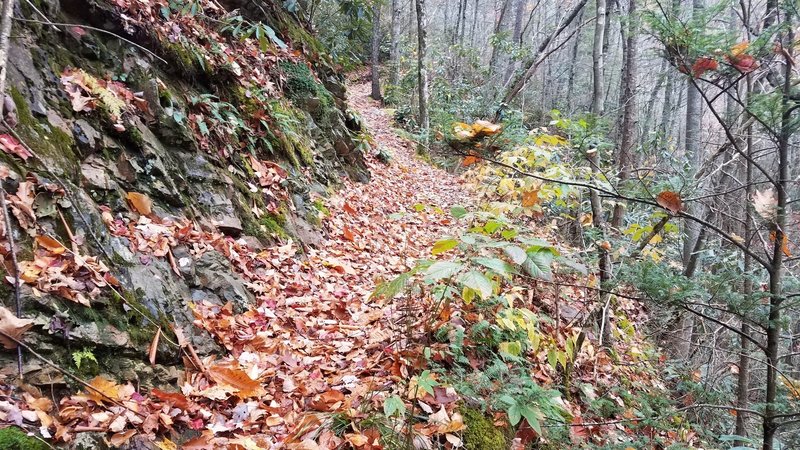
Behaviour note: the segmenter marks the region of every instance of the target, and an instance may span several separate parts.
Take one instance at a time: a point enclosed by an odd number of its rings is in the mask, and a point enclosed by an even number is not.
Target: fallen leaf
[[[61,243],[54,239],[46,235],[38,235],[35,239],[38,244],[53,253],[59,255],[65,253],[66,249]]]
[[[16,339],[17,341],[21,340],[22,334],[32,327],[34,321],[29,319],[23,319],[19,318],[7,308],[0,306],[0,333],[0,343],[7,349],[13,349],[17,348],[18,344],[10,338]]]
[[[209,367],[208,372],[212,379],[217,383],[229,385],[237,390],[236,395],[241,398],[256,397],[263,396],[266,392],[258,380],[254,380],[242,370],[237,368],[219,365]]]
[[[152,210],[152,202],[147,195],[135,192],[128,192],[126,197],[130,204],[133,208],[138,213],[146,216],[151,214]]]
[[[15,155],[24,160],[24,161],[31,157],[32,153],[15,138],[8,134],[0,134],[0,148],[5,152],[9,154]]]
[[[539,201],[538,197],[539,189],[534,189],[529,191],[523,192],[522,197],[522,207],[531,207],[536,205]]]

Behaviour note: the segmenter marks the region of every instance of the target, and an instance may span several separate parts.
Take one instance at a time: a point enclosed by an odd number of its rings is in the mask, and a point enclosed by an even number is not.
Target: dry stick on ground
[[[47,365],[55,369],[64,375],[80,384],[90,390],[98,394],[112,403],[125,409],[141,417],[146,418],[149,416],[148,415],[130,408],[123,403],[109,396],[102,391],[96,388],[87,382],[35,351],[32,348],[15,337],[8,334],[1,330],[0,331],[0,335],[16,343],[18,346],[23,348]]]
[[[14,283],[15,308],[17,317],[22,319],[20,296],[20,286],[19,269],[16,252],[14,239],[12,233],[11,224],[6,202],[6,193],[4,188],[0,187],[0,207],[3,211],[4,227],[4,232],[9,242],[13,273]],[[17,360],[19,379],[23,380],[23,371],[22,367],[23,363],[22,348],[17,346]]]

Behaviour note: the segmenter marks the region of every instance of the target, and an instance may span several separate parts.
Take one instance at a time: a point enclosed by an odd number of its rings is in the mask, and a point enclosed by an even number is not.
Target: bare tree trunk
[[[381,101],[382,99],[380,84],[379,65],[381,35],[380,32],[380,24],[381,2],[377,0],[374,0],[372,11],[372,28],[371,51],[371,97],[375,100]]]
[[[788,214],[787,210],[789,179],[789,144],[792,132],[792,108],[789,103],[792,86],[792,73],[793,69],[791,49],[784,56],[785,62],[782,94],[782,119],[777,148],[778,154],[778,174],[775,185],[777,193],[777,211],[771,232],[775,235],[772,252],[771,265],[769,272],[769,292],[770,296],[769,313],[766,332],[767,336],[767,346],[766,357],[767,361],[766,392],[763,426],[763,435],[762,450],[773,450],[778,426],[776,415],[779,411],[776,404],[777,395],[781,316],[781,307],[784,300],[782,289],[784,269],[784,259],[783,246]],[[791,30],[791,16],[787,14],[786,19],[788,32],[783,41],[785,45],[794,41],[794,34]]]
[[[740,347],[737,380],[737,397],[736,404],[738,408],[745,409],[749,407],[749,387],[750,371],[749,367],[750,359],[749,351],[750,343],[746,336],[750,336],[750,326],[744,318],[741,324]],[[753,165],[748,161],[752,155],[752,124],[745,129],[746,136],[746,153],[748,157],[743,163],[745,167],[745,199],[751,199],[753,194]],[[748,253],[744,254],[743,274],[744,272],[743,294],[746,298],[753,294],[753,283],[749,276],[752,269],[752,256]],[[745,206],[742,219],[743,227],[743,235],[746,242],[751,242],[753,235],[750,219],[750,213],[751,209],[749,201],[745,201]],[[746,414],[737,414],[734,435],[747,437]],[[750,102],[753,89],[752,75],[748,75],[746,79],[747,102]],[[740,441],[736,445],[745,446],[748,442]]]
[[[596,0],[596,14],[593,47],[593,81],[592,114],[600,118],[604,113],[604,100],[603,77],[604,59],[603,46],[606,29],[606,0]],[[590,198],[593,224],[605,237],[605,221],[599,192],[595,190],[590,190]],[[609,254],[604,242],[597,242],[599,262],[599,271],[601,286],[611,278],[611,262]],[[610,345],[611,338],[607,305],[611,298],[604,294],[601,299],[604,304],[598,325],[603,331],[601,338],[604,345]],[[587,151],[587,157],[591,166],[591,170],[594,176],[598,176],[600,172],[600,149],[594,148]]]
[[[630,177],[633,157],[632,152],[634,147],[637,109],[636,96],[637,52],[637,28],[635,24],[637,19],[636,6],[636,0],[628,0],[628,21],[627,34],[625,38],[625,63],[621,83],[621,100],[623,111],[621,127],[621,141],[618,154],[618,169],[620,184],[624,185]],[[614,208],[611,224],[614,227],[619,228],[622,224],[624,216],[624,209],[622,203],[617,203]]]
[[[399,49],[400,29],[400,15],[401,11],[400,0],[392,0],[391,32],[390,55],[390,82],[392,89],[396,89],[398,87],[400,78],[400,53]]]
[[[506,13],[511,0],[503,0],[502,8],[498,20],[495,25],[493,33],[491,37],[495,37],[502,31],[505,20]],[[499,56],[499,45],[495,44],[490,44],[492,49],[489,65],[489,73],[490,79],[496,72]]]
[[[8,57],[8,53],[10,45],[9,39],[11,30],[14,0],[3,0],[2,11],[0,14],[0,20],[3,20],[0,24],[0,117],[3,117],[3,109],[5,101],[5,86],[7,70]]]
[[[426,64],[426,29],[425,0],[415,0],[415,4],[417,19],[418,51],[417,71],[418,79],[419,111],[418,121],[426,140],[429,127],[429,122],[428,107],[427,103],[428,99],[428,84]]]
[[[472,46],[476,45],[475,44],[475,40],[476,34],[477,22],[479,7],[479,0],[475,0],[474,6],[473,17],[471,28],[471,37],[470,41]]]
[[[574,82],[577,65],[578,54],[579,50],[580,38],[580,28],[578,28],[575,35],[571,53],[571,58],[572,64],[569,65],[569,73],[567,87],[567,99],[574,99]],[[583,15],[583,11],[581,10],[577,18],[579,24]]]
[[[522,45],[521,38],[522,40],[522,20],[527,0],[516,0],[515,17],[512,39],[515,47],[520,49]],[[512,76],[518,62],[512,57],[509,59],[505,74],[503,81],[503,84],[507,83]]]

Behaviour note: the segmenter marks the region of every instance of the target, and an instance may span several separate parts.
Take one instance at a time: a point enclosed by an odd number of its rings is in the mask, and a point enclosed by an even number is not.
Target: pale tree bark
[[[596,12],[592,59],[593,67],[592,115],[599,117],[604,114],[604,95],[603,82],[604,56],[603,47],[606,30],[606,0],[596,0]],[[604,238],[606,225],[599,192],[595,190],[590,190],[590,198],[593,226],[599,230]],[[601,286],[611,279],[611,261],[605,241],[597,243],[599,261],[598,264]],[[602,331],[601,336],[603,345],[610,345],[611,335],[610,331],[609,308],[610,296],[604,295],[600,298],[604,304],[598,323],[599,327]],[[600,148],[588,149],[587,156],[594,177],[600,176]]]
[[[417,18],[418,54],[417,68],[418,84],[419,108],[419,114],[418,121],[426,140],[429,127],[428,98],[428,81],[426,63],[426,27],[425,0],[415,0],[415,6]]]
[[[10,44],[10,35],[11,31],[14,0],[3,0],[2,10],[0,13],[0,20],[3,20],[0,24],[0,117],[3,117],[3,110],[5,102],[5,85],[7,73],[8,55]]]
[[[525,8],[527,4],[527,0],[516,0],[513,32],[512,37],[513,43],[516,48],[521,48],[522,44],[522,25]],[[515,68],[516,70],[517,61],[513,57],[509,59],[504,78],[503,84],[507,83],[513,75]]]
[[[686,112],[684,142],[685,156],[689,165],[691,174],[695,174],[700,168],[702,155],[701,136],[702,112],[702,103],[701,95],[693,79],[686,79]],[[678,314],[677,323],[673,341],[673,356],[679,360],[687,360],[691,351],[691,339],[694,328],[694,320],[690,313],[683,311]],[[697,263],[698,253],[700,249],[699,240],[701,230],[699,224],[693,221],[685,221],[682,256],[684,268],[684,274],[691,278],[694,272],[694,267]],[[692,15],[699,15],[704,7],[704,0],[693,0],[692,7]],[[690,203],[687,207],[688,212],[696,217],[700,214],[700,207],[695,203]]]
[[[379,64],[381,36],[380,29],[381,1],[379,0],[373,0],[374,2],[372,8],[372,28],[371,51],[371,97],[375,100],[382,100],[379,71]]]
[[[390,41],[390,84],[393,90],[398,87],[400,78],[400,52],[399,41],[401,32],[400,31],[400,19],[401,9],[400,0],[392,0],[391,32]]]
[[[502,7],[499,17],[495,25],[493,33],[489,38],[496,36],[502,32],[505,21],[506,14],[511,1],[512,0],[503,0]],[[491,50],[492,48],[489,64],[489,77],[491,78],[496,72],[499,56],[499,45],[491,45]]]
[[[571,51],[571,58],[572,64],[569,65],[569,71],[566,94],[567,92],[567,100],[570,101],[574,98],[574,84],[577,67],[578,54],[580,46],[581,30],[579,26],[576,33]],[[581,19],[583,15],[583,11],[581,10],[576,20],[580,23]]]
[[[620,92],[623,111],[620,130],[621,140],[618,153],[617,166],[620,185],[624,185],[630,177],[633,161],[633,151],[635,142],[637,113],[636,86],[638,45],[637,40],[638,28],[636,24],[637,19],[636,0],[628,0],[628,23],[625,38],[625,62],[621,82]],[[624,206],[618,202],[614,208],[611,225],[618,228],[622,225],[624,217]]]

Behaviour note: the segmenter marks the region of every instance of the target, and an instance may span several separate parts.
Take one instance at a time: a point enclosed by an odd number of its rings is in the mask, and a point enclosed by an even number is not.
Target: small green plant
[[[76,367],[76,368],[80,369],[82,364],[86,361],[89,361],[98,364],[98,362],[92,350],[85,347],[81,350],[73,351],[72,355],[73,361]]]

